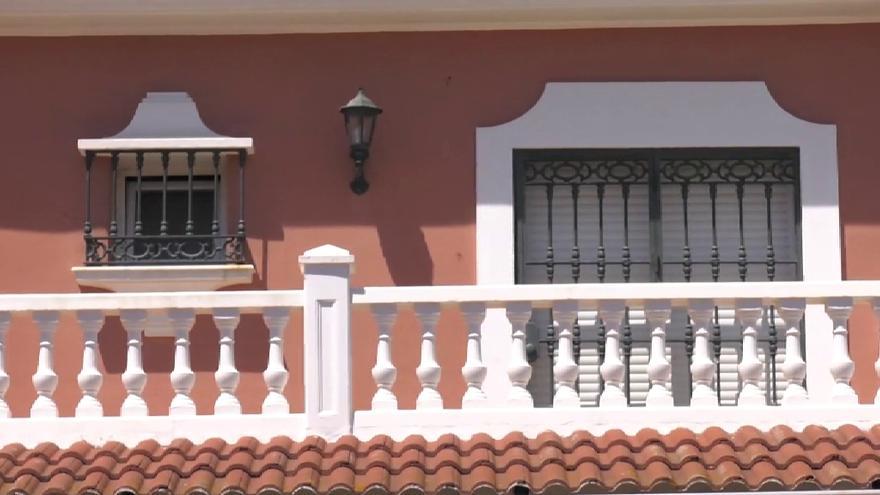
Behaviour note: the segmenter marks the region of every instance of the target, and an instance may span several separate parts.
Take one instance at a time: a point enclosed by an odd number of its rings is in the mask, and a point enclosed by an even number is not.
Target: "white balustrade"
[[[605,327],[605,355],[604,360],[600,366],[600,373],[604,383],[604,388],[599,399],[599,407],[626,407],[627,399],[624,390],[624,384],[626,369],[621,357],[620,340],[620,329],[625,313],[625,305],[618,301],[601,302],[598,315]]]
[[[760,360],[757,352],[758,330],[764,311],[760,300],[747,299],[738,302],[735,315],[742,329],[742,356],[738,368],[741,385],[741,389],[737,399],[737,405],[756,406],[766,405],[766,399],[760,387],[760,382],[763,369],[763,364]]]
[[[235,363],[235,332],[240,320],[240,311],[235,308],[218,308],[213,311],[213,320],[219,332],[219,353],[218,368],[215,374],[215,381],[219,389],[219,394],[214,406],[214,413],[220,415],[234,415],[241,414],[241,405],[235,393],[239,383],[239,373]]]
[[[81,371],[77,376],[77,382],[82,392],[82,396],[76,407],[75,415],[79,417],[99,417],[104,415],[103,407],[97,397],[103,381],[103,376],[98,367],[99,354],[97,336],[103,325],[105,317],[102,311],[88,310],[77,311],[77,317],[83,332],[83,354]]]
[[[11,313],[4,311],[0,313],[0,419],[10,417],[11,413],[8,405],[5,399],[5,396],[9,386],[10,378],[6,371],[6,339],[11,320]]]
[[[576,383],[578,375],[578,365],[574,360],[573,329],[577,316],[578,305],[576,301],[554,302],[553,309],[553,316],[558,329],[557,338],[557,358],[553,368],[554,379],[556,388],[553,400],[554,408],[577,408],[580,404],[579,396],[576,387]]]
[[[54,339],[59,320],[59,313],[55,311],[38,311],[33,313],[33,318],[39,330],[39,344],[38,365],[32,381],[37,393],[37,397],[31,408],[31,417],[56,417],[58,413],[57,407],[53,399],[53,395],[58,383],[58,377],[53,368],[54,354]]]
[[[533,398],[527,387],[533,370],[527,359],[526,340],[526,327],[531,318],[532,308],[530,302],[524,301],[520,302],[508,303],[506,307],[506,315],[512,326],[512,338],[507,373],[511,383],[508,399],[509,405],[516,407],[533,407]]]
[[[805,311],[805,304],[803,300],[787,299],[782,301],[776,308],[777,315],[783,320],[786,329],[785,338],[786,343],[785,352],[785,358],[782,368],[787,384],[781,400],[782,405],[793,405],[805,403],[808,399],[808,393],[804,386],[807,368],[801,353],[801,338],[800,323]]]
[[[212,415],[237,415],[218,436],[317,434],[331,439],[350,433],[433,434],[447,432],[564,430],[592,424],[596,429],[648,427],[661,429],[694,424],[701,428],[715,424],[733,430],[737,425],[777,421],[788,424],[803,416],[819,422],[876,422],[875,404],[860,405],[850,382],[855,366],[850,350],[848,322],[855,303],[870,302],[880,320],[880,282],[703,284],[597,284],[437,287],[349,287],[353,257],[342,249],[326,246],[307,252],[300,260],[305,282],[303,290],[144,294],[0,295],[0,424],[5,433],[19,438],[7,401],[18,399],[30,378],[37,395],[32,404],[12,404],[15,411],[30,406],[30,415],[51,426],[59,411],[54,399],[63,368],[55,369],[56,352],[80,352],[53,346],[59,322],[75,316],[82,333],[82,364],[75,378],[81,392],[74,414],[83,428],[52,427],[44,434],[31,426],[28,434],[56,442],[50,434],[87,437],[94,442],[117,438],[125,428],[144,434],[212,433],[199,427],[192,392],[196,379],[190,360],[204,349],[191,345],[190,336],[197,318],[211,317],[219,332],[219,358],[214,376],[218,391]],[[174,394],[166,418],[151,418],[143,394],[147,381],[142,352],[148,315],[161,316],[174,332],[174,358],[170,379]],[[246,314],[261,315],[268,330],[267,362],[263,375],[267,390],[260,415],[242,415],[243,393],[252,400],[253,391],[240,390],[235,348],[253,333],[250,328],[239,328]],[[369,411],[352,411],[351,326],[352,311],[370,311],[377,324],[376,359],[370,370],[375,386]],[[126,394],[118,419],[108,418],[101,397],[105,377],[98,340],[106,319],[118,316],[126,332],[125,365],[121,378]],[[717,384],[715,318],[727,333],[734,321],[742,331],[742,354],[736,365],[740,387],[735,406],[712,412],[671,406],[688,391],[679,374],[689,365],[692,407],[719,407],[718,387],[735,382],[730,361],[724,361],[726,376]],[[755,408],[767,406],[767,365],[761,358],[758,337],[769,314],[778,315],[778,327],[785,329],[782,406],[797,408],[796,415],[755,414]],[[540,400],[550,400],[549,360],[537,366],[542,374],[534,381],[526,331],[534,311],[552,311],[557,333],[555,359],[552,363],[552,414],[534,407],[532,387],[548,386]],[[599,389],[593,361],[578,362],[573,333],[579,315],[592,314],[604,325],[604,358],[597,368],[603,385],[598,408],[582,407],[580,392]],[[19,378],[20,367],[9,367],[8,333],[17,313],[32,317],[40,335],[36,371]],[[442,375],[458,383],[458,370],[444,370],[437,358],[439,349],[447,350],[457,345],[464,362],[456,364],[466,386],[459,411],[446,413],[439,387]],[[303,384],[304,413],[293,412],[285,392],[290,374],[285,363],[285,345],[302,347]],[[823,306],[834,326],[827,360],[803,358],[821,327],[813,327],[807,309]],[[420,337],[419,362],[415,370],[400,367],[391,349],[402,331]],[[420,384],[415,411],[400,411],[394,388],[400,373],[414,374]],[[483,359],[483,333],[507,337],[506,321],[497,328],[486,313],[504,308],[511,328],[509,344]],[[637,343],[633,365],[622,358],[622,326],[628,314]],[[806,375],[832,377],[831,404],[811,385],[810,395],[805,388]],[[693,329],[693,353],[689,364],[674,332],[682,332],[687,316]],[[301,308],[303,341],[285,343],[286,326]],[[645,375],[649,384],[644,409],[629,406],[627,378],[644,394]],[[466,334],[437,332],[442,313],[466,324]],[[592,347],[597,326],[581,318],[583,341]],[[490,401],[483,389],[487,373],[503,399]],[[398,324],[398,312],[414,312],[419,326]],[[646,364],[641,342],[645,324],[650,341]],[[493,381],[506,374],[510,386],[507,392]],[[872,365],[880,377],[880,358],[874,363],[859,362],[860,370]],[[584,356],[595,356],[590,346]]]
[[[377,389],[372,399],[372,410],[396,410],[399,406],[392,388],[396,380],[397,370],[392,360],[391,351],[392,329],[396,320],[398,310],[396,304],[378,304],[371,306],[372,313],[378,325],[378,338],[376,359],[375,364],[371,371],[372,376],[377,385]]]
[[[651,333],[651,346],[647,372],[650,380],[650,388],[647,395],[645,404],[647,408],[662,407],[670,407],[674,405],[671,380],[672,366],[666,356],[666,328],[671,315],[671,305],[667,302],[658,302],[646,305],[645,314]]]
[[[284,331],[290,318],[290,309],[285,307],[270,307],[262,310],[263,319],[269,331],[269,348],[267,366],[263,374],[264,380],[268,389],[268,393],[262,405],[262,413],[269,415],[289,414],[290,406],[284,394],[284,389],[287,383],[289,375],[284,360]]]
[[[487,373],[487,369],[483,362],[481,346],[481,328],[486,312],[485,303],[465,303],[460,306],[467,325],[466,361],[462,368],[462,372],[467,388],[462,400],[462,408],[478,408],[486,406],[487,398],[482,389],[482,385]]]
[[[716,392],[713,386],[715,371],[715,363],[712,358],[710,346],[710,329],[714,312],[714,306],[711,301],[698,300],[689,302],[688,313],[691,319],[694,332],[694,347],[692,360],[690,368],[693,382],[693,390],[691,396],[691,406],[704,407],[718,406],[718,402]]]
[[[122,381],[127,394],[121,407],[121,416],[147,416],[149,412],[147,404],[143,398],[142,393],[147,381],[147,375],[143,369],[142,352],[142,333],[148,317],[145,310],[122,310],[120,314],[120,320],[127,333],[126,350],[126,368],[122,375]]]
[[[832,391],[832,401],[838,403],[857,403],[858,399],[850,383],[854,370],[854,363],[849,354],[848,321],[853,309],[853,299],[845,297],[833,298],[826,302],[826,312],[832,321],[833,327],[832,354],[830,366],[830,371],[835,382]]]
[[[441,368],[436,359],[436,327],[440,313],[440,305],[433,303],[421,303],[414,306],[415,311],[420,322],[422,331],[421,340],[421,360],[416,372],[422,388],[417,398],[416,409],[443,409],[443,400],[438,390],[439,383],[441,376]]]

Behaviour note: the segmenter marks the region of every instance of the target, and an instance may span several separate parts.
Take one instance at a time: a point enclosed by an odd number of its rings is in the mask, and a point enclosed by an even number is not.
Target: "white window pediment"
[[[841,280],[840,233],[838,208],[836,126],[808,122],[791,115],[777,104],[763,82],[662,82],[656,83],[626,82],[622,83],[549,83],[537,103],[522,116],[505,124],[477,129],[476,141],[477,229],[477,279],[479,284],[513,284],[514,280],[513,150],[564,148],[777,147],[788,146],[800,148],[802,220],[802,248],[804,281]]]

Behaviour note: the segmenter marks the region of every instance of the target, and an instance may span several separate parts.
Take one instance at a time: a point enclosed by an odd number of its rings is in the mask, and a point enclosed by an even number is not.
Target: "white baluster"
[[[193,310],[187,309],[169,309],[168,318],[175,335],[174,367],[170,375],[171,384],[175,394],[171,401],[169,408],[169,415],[196,415],[196,406],[189,394],[195,382],[195,375],[191,367],[189,350],[190,346],[189,334],[195,320],[195,314]]]
[[[646,305],[645,315],[651,331],[651,348],[647,371],[651,385],[645,401],[646,407],[670,407],[674,406],[671,388],[671,365],[666,355],[666,328],[671,315],[671,306],[669,302],[654,302]]]
[[[441,369],[436,359],[436,325],[439,318],[440,308],[439,304],[431,303],[421,303],[415,305],[415,311],[421,323],[422,330],[421,353],[421,362],[415,371],[423,388],[417,398],[416,409],[443,409],[443,404],[442,398],[437,388],[441,377]]]
[[[467,389],[462,400],[462,408],[478,408],[486,405],[487,398],[482,389],[482,385],[487,373],[487,369],[483,362],[481,346],[481,326],[484,320],[486,311],[485,304],[481,303],[462,303],[461,309],[468,328],[466,356],[466,361],[462,369],[462,374],[467,385]]]
[[[142,332],[147,319],[146,311],[140,310],[121,310],[120,315],[120,320],[127,333],[126,355],[127,361],[126,368],[121,377],[127,394],[121,407],[121,416],[147,416],[149,412],[147,405],[142,397],[142,393],[147,381],[147,376],[143,369],[142,356]]]
[[[757,355],[758,328],[763,315],[763,309],[761,300],[742,300],[737,302],[735,315],[742,329],[742,357],[737,369],[742,384],[737,401],[737,405],[759,406],[766,405],[766,399],[759,386],[763,366]]]
[[[560,301],[553,304],[553,316],[558,328],[557,341],[558,349],[557,360],[553,367],[553,372],[555,381],[554,408],[576,408],[580,406],[579,396],[576,387],[576,383],[578,375],[578,366],[574,359],[573,352],[573,325],[577,317],[578,306],[576,301]]]
[[[103,377],[98,367],[98,349],[97,336],[104,323],[104,312],[94,310],[77,311],[77,317],[83,332],[83,354],[81,371],[77,376],[77,381],[83,394],[75,410],[75,417],[98,417],[103,416],[103,408],[97,397],[103,381]]]
[[[621,357],[620,340],[620,328],[625,312],[625,304],[620,301],[605,301],[600,304],[598,316],[602,321],[606,330],[604,359],[600,367],[600,373],[604,383],[604,388],[599,399],[599,407],[627,407],[627,399],[623,389],[626,370]]]
[[[377,386],[377,389],[372,399],[372,410],[396,410],[399,406],[392,388],[396,380],[397,372],[392,360],[391,352],[392,329],[396,319],[398,310],[396,304],[377,304],[371,306],[371,310],[378,327],[378,338],[376,360],[375,364],[371,371],[372,375]]]
[[[285,366],[284,355],[284,331],[290,318],[290,309],[282,307],[263,308],[263,319],[269,331],[269,347],[267,367],[263,374],[264,380],[267,386],[268,393],[262,405],[262,414],[290,414],[290,407],[284,393],[289,374]]]
[[[38,365],[32,381],[37,393],[37,397],[31,408],[30,417],[57,417],[58,413],[56,405],[52,397],[57,386],[58,378],[53,368],[53,342],[59,319],[58,311],[37,311],[33,313],[33,318],[39,330],[39,344]]]
[[[776,309],[776,313],[784,322],[786,329],[786,337],[785,358],[782,368],[787,384],[781,400],[782,405],[788,405],[802,403],[808,401],[808,394],[804,386],[804,380],[806,376],[806,364],[801,354],[800,329],[800,323],[805,311],[805,300],[782,300]]]
[[[506,313],[508,319],[512,326],[512,336],[509,361],[507,371],[511,384],[508,397],[508,403],[515,407],[534,407],[533,398],[527,387],[531,377],[532,369],[527,359],[526,340],[526,326],[531,318],[532,310],[530,302],[514,302],[507,304]]]
[[[691,406],[718,406],[718,400],[713,385],[715,370],[715,364],[711,356],[710,341],[710,328],[714,314],[714,307],[711,301],[689,301],[688,313],[691,319],[694,330],[694,347],[692,361],[690,368],[693,381],[693,389],[691,399]]]
[[[5,395],[9,387],[10,379],[5,369],[5,349],[7,332],[11,321],[11,314],[8,312],[0,312],[0,418],[9,418],[11,415],[8,405],[5,400]]]
[[[850,380],[854,371],[854,363],[850,357],[849,350],[847,322],[852,311],[853,303],[852,298],[834,298],[827,301],[825,306],[826,312],[833,322],[832,353],[830,368],[831,374],[835,381],[832,391],[831,400],[835,403],[846,403],[853,404],[858,403],[858,398],[850,384]]]
[[[214,406],[214,413],[218,415],[236,415],[241,414],[241,404],[235,394],[239,381],[239,373],[235,364],[235,332],[240,320],[240,311],[236,308],[218,308],[213,311],[213,319],[219,332],[219,351],[218,368],[214,376],[219,390],[219,394]]]

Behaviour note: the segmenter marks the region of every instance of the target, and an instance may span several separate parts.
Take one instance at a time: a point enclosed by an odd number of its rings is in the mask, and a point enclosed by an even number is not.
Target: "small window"
[[[86,265],[211,264],[245,263],[245,236],[243,180],[245,152],[237,150],[153,150],[109,153],[111,201],[107,213],[100,212],[100,217],[107,218],[106,226],[87,222],[86,236]],[[230,199],[228,194],[230,190],[238,192]],[[87,160],[95,161],[95,155],[88,155]]]
[[[798,149],[726,148],[722,149],[625,149],[517,150],[514,154],[517,283],[712,282],[801,280],[800,232],[799,157]],[[581,312],[575,332],[575,354],[580,366],[579,391],[583,405],[595,405],[602,390],[598,367],[604,354],[604,331],[594,312]],[[650,384],[647,375],[650,338],[643,311],[627,311],[622,334],[624,359],[628,362],[625,389],[631,405],[643,404]],[[734,404],[740,386],[736,370],[742,341],[731,311],[718,310],[715,317],[713,343],[720,405]],[[534,371],[530,386],[537,405],[548,405],[552,400],[552,369],[555,339],[551,314],[536,312],[528,334]],[[673,394],[677,405],[688,404],[691,383],[686,364],[690,361],[693,334],[685,312],[674,312],[668,331],[667,352],[673,363]],[[777,403],[785,383],[779,366],[785,350],[772,313],[759,333],[759,353],[765,364],[763,387],[770,403]]]

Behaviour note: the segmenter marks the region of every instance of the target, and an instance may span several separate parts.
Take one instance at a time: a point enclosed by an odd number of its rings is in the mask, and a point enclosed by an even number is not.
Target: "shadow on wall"
[[[424,234],[420,225],[403,217],[399,220],[383,216],[383,220],[377,224],[377,232],[382,252],[394,286],[432,285],[434,267]]]

